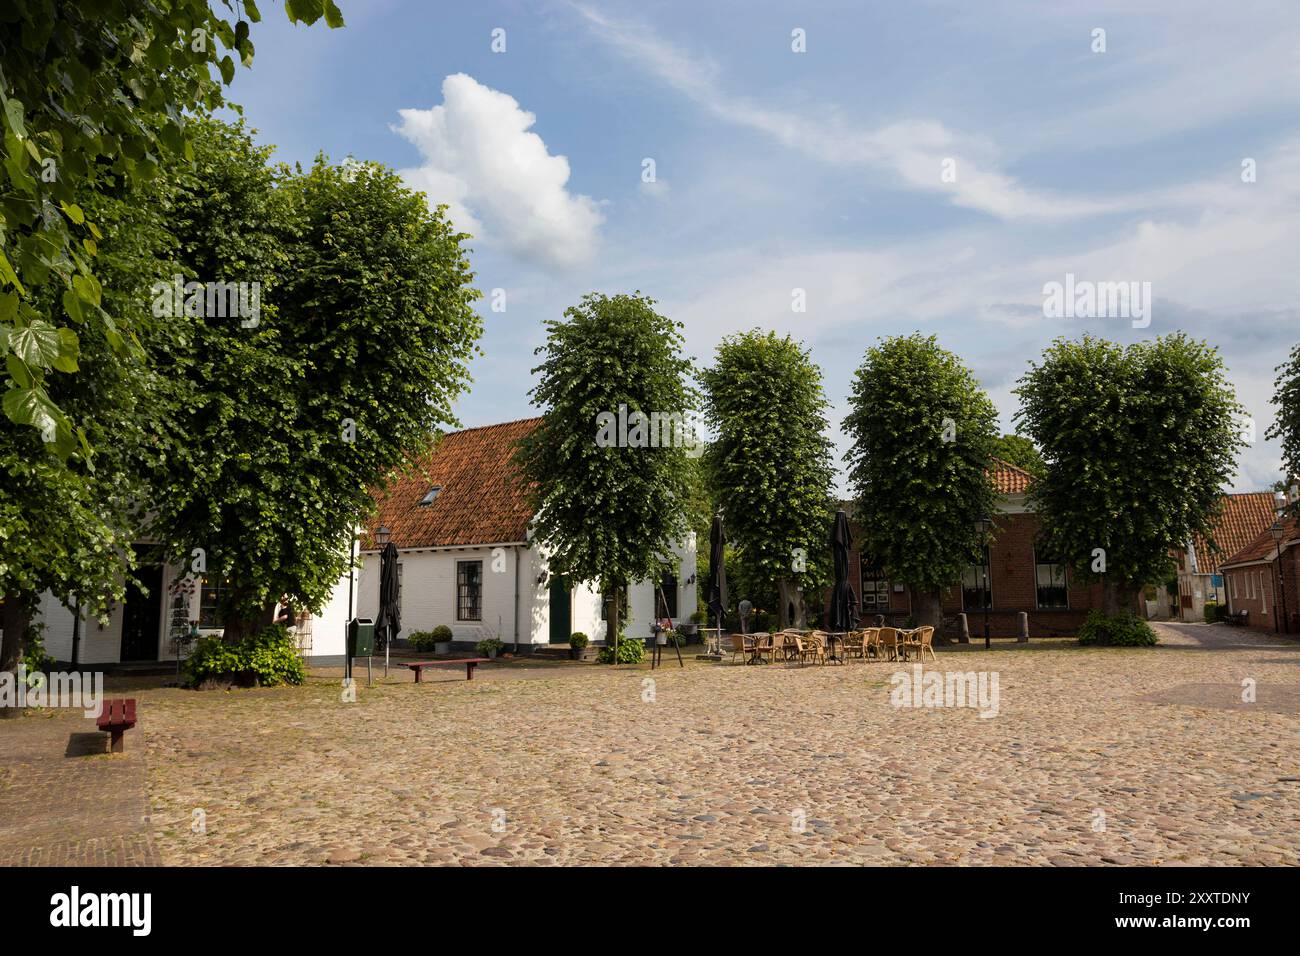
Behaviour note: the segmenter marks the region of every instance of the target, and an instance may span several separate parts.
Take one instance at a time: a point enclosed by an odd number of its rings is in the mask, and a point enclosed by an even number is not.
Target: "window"
[[[862,567],[861,598],[861,608],[863,612],[883,612],[889,609],[889,583],[882,569],[878,566],[870,565],[864,562]]]
[[[419,503],[420,507],[428,506],[432,504],[442,489],[441,486],[435,486],[426,493]]]
[[[1038,608],[1068,608],[1068,596],[1065,564],[1059,561],[1039,555],[1035,551],[1036,603]]]
[[[660,582],[660,591],[662,596],[656,594],[656,619],[667,617],[672,619],[676,624],[678,608],[678,580],[674,574],[666,574]]]
[[[457,620],[466,621],[480,621],[482,617],[482,575],[483,561],[457,561]]]
[[[982,563],[968,565],[963,575],[962,584],[963,608],[967,610],[992,608],[991,577],[989,573],[989,550],[983,549]]]
[[[224,627],[225,602],[228,598],[229,589],[225,581],[205,576],[202,580],[200,595],[199,628],[219,628]]]
[[[1235,599],[1238,595],[1237,590],[1237,576],[1232,574],[1229,578],[1230,596]]]
[[[402,609],[402,593],[403,571],[403,564],[399,561],[397,564],[397,607],[400,620]]]

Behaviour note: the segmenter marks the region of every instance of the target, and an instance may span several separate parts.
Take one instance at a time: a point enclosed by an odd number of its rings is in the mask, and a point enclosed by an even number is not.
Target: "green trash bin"
[[[348,622],[348,653],[351,658],[372,656],[374,650],[374,642],[375,628],[373,620],[369,619],[354,618]]]

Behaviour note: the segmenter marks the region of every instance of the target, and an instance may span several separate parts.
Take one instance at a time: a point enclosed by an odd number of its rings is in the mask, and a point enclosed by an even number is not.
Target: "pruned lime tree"
[[[833,513],[833,466],[821,373],[806,349],[789,337],[755,330],[724,338],[718,346],[714,365],[702,372],[705,417],[714,435],[704,459],[708,484],[718,506],[724,510],[727,533],[750,577],[776,586],[779,626],[806,626],[805,590],[827,583],[828,535]]]
[[[91,215],[98,195],[155,179],[169,161],[192,157],[194,135],[187,113],[215,109],[224,104],[223,87],[235,77],[236,60],[250,66],[254,55],[250,25],[261,18],[254,0],[155,0],[7,0],[0,12],[0,126],[3,132],[3,173],[0,177],[0,356],[6,361],[5,417],[14,424],[33,427],[45,446],[64,460],[76,450],[91,455],[83,407],[77,419],[57,400],[49,380],[57,373],[75,375],[88,361],[113,361],[99,354],[79,353],[78,338],[103,337],[119,360],[141,345],[121,315],[106,307],[94,262],[106,233]],[[286,0],[290,21],[312,23],[323,17],[330,27],[344,26],[335,0]]]
[[[414,461],[444,427],[456,424],[450,405],[470,381],[467,366],[482,330],[463,235],[383,165],[355,162],[333,165],[321,158],[305,173],[269,166],[267,150],[254,144],[243,128],[205,119],[193,170],[180,169],[170,208],[184,276],[162,276],[154,307],[171,315],[176,334],[158,361],[160,373],[175,386],[167,428],[173,451],[155,477],[152,530],[174,562],[224,582],[225,638],[235,641],[269,623],[279,598],[317,611],[349,566],[351,530],[370,515],[373,489]]]
[[[988,466],[997,433],[997,414],[993,403],[958,357],[940,347],[935,337],[918,334],[884,339],[869,349],[855,376],[844,427],[848,440],[849,486],[856,500],[856,516],[863,538],[859,551],[885,568],[892,579],[908,586],[913,614],[920,623],[940,627],[942,619],[941,589],[956,584],[985,544],[976,523],[993,512],[995,496]]]
[[[1271,401],[1276,410],[1274,420],[1265,437],[1280,440],[1283,466],[1285,473],[1282,491],[1288,491],[1300,478],[1300,344],[1292,349],[1287,361],[1278,366],[1274,394]]]
[[[682,356],[681,326],[655,311],[655,301],[638,293],[611,295],[592,293],[565,311],[565,319],[547,321],[547,343],[536,350],[544,359],[534,371],[540,378],[530,395],[543,412],[543,423],[520,443],[513,458],[522,479],[530,484],[534,540],[543,548],[551,575],[573,582],[597,582],[609,609],[609,641],[618,640],[624,610],[613,597],[638,580],[653,579],[672,566],[671,551],[687,532],[694,469],[688,456],[697,448],[689,417],[696,403],[691,361]]]
[[[1019,380],[1017,425],[1042,448],[1047,470],[1031,487],[1032,502],[1044,521],[1040,549],[1060,558],[1079,580],[1102,582],[1104,613],[1109,616],[1136,610],[1139,590],[1144,584],[1165,582],[1176,572],[1171,550],[1200,535],[1211,541],[1223,491],[1234,473],[1237,450],[1244,445],[1240,408],[1217,349],[1178,333],[1125,347],[1093,336],[1055,341]]]

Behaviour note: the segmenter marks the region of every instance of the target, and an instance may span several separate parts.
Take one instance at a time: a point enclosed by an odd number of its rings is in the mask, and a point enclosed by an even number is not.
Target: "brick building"
[[[1212,601],[1222,604],[1227,600],[1226,582],[1220,567],[1227,560],[1249,546],[1274,521],[1274,498],[1271,492],[1251,492],[1224,495],[1221,513],[1213,532],[1213,543],[1203,537],[1198,537],[1187,546],[1174,552],[1177,563],[1176,592],[1161,591],[1157,596],[1158,614],[1189,622],[1203,621],[1206,602]]]
[[[1300,529],[1293,515],[1278,521],[1259,533],[1251,543],[1221,564],[1229,610],[1233,613],[1247,611],[1247,625],[1260,630],[1300,634]]]
[[[987,605],[990,633],[1001,638],[1017,634],[1019,612],[1028,613],[1030,636],[1074,635],[1089,610],[1102,607],[1101,585],[1078,582],[1061,561],[1041,552],[1036,542],[1042,521],[1029,509],[1028,496],[1031,474],[1000,459],[994,459],[992,472],[999,499],[991,545],[984,564],[969,565],[961,583],[943,591],[944,635],[956,636],[959,613],[966,611],[972,640],[983,633],[984,610]],[[861,618],[868,621],[882,613],[890,623],[901,624],[912,614],[910,596],[903,584],[889,580],[888,571],[855,550],[850,556],[850,575],[858,584]],[[855,540],[861,540],[860,529],[855,529]],[[987,593],[982,585],[987,576]]]

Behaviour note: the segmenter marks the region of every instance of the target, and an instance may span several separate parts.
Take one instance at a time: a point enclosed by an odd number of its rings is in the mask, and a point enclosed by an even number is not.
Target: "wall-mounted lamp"
[[[537,584],[540,586],[546,582],[548,575],[546,571],[539,572],[537,579]]]
[[[693,586],[696,582],[696,574],[691,574],[688,578],[685,583],[688,586]]]

